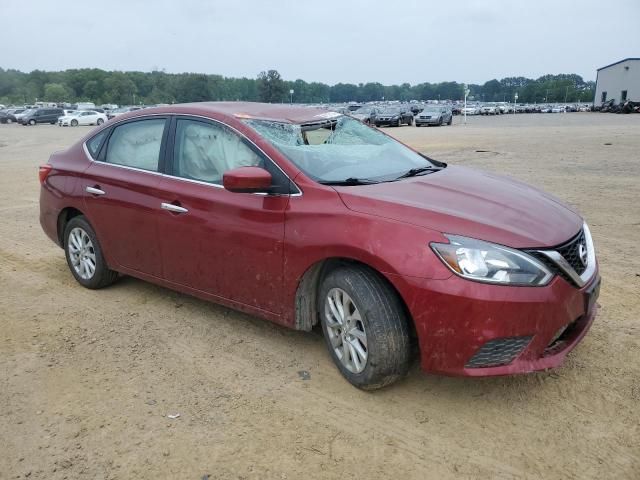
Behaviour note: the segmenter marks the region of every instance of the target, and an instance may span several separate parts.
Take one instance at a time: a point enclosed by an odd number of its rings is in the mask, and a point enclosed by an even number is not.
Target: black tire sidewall
[[[373,271],[362,268],[351,269],[347,267],[334,270],[325,277],[319,290],[318,301],[318,310],[326,344],[333,361],[341,373],[350,383],[359,388],[369,390],[379,388],[391,383],[405,374],[408,367],[409,351],[403,352],[399,361],[400,367],[393,368],[389,361],[389,350],[381,340],[385,334],[384,322],[380,322],[382,312],[374,298],[370,294],[370,288],[361,281],[361,275],[377,275]],[[328,334],[324,313],[324,304],[326,296],[332,288],[339,288],[345,291],[351,298],[360,313],[367,337],[367,365],[361,373],[350,372],[342,363],[335,353]],[[404,331],[404,335],[408,335],[405,323],[403,328],[393,330]],[[399,318],[400,322],[406,322],[405,318]]]

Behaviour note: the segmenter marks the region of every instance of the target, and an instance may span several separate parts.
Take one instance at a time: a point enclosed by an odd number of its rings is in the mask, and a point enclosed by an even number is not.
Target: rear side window
[[[109,130],[104,130],[96,135],[86,142],[87,148],[91,156],[95,160],[97,160],[101,145],[106,137]]]
[[[116,127],[109,139],[106,152],[105,161],[109,163],[152,171],[158,171],[160,151],[165,123],[165,119],[150,119],[127,123]]]

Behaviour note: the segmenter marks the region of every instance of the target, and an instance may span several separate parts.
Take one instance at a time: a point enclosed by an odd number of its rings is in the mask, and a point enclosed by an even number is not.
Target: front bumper
[[[421,366],[425,371],[458,376],[490,376],[532,372],[557,367],[563,363],[565,357],[583,338],[596,316],[597,306],[594,302],[588,303],[588,293],[601,281],[597,270],[590,282],[582,289],[576,288],[560,277],[556,277],[546,287],[519,287],[499,286],[470,281],[454,275],[445,280],[427,280],[395,276],[391,280],[405,300],[415,324],[421,355]]]
[[[418,125],[436,125],[440,123],[441,119],[441,117],[432,117],[427,119],[419,117],[415,117],[415,124]]]
[[[402,120],[397,118],[391,119],[386,119],[388,118],[383,119],[377,118],[375,121],[375,125],[381,125],[379,126],[385,125],[389,126],[390,125],[394,126],[398,124],[398,121],[402,122]]]

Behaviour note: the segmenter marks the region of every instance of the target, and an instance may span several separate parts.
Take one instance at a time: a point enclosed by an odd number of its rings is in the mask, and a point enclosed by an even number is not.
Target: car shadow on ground
[[[336,381],[344,382],[335,368],[326,348],[321,328],[317,326],[310,332],[296,331],[260,318],[124,275],[113,285],[105,290],[116,297],[123,291],[133,293],[136,298],[144,298],[146,303],[151,301],[158,307],[169,312],[178,309],[183,322],[192,324],[196,322],[196,328],[205,335],[213,335],[222,330],[230,337],[259,342],[261,347],[276,353],[286,352],[303,363],[308,360],[312,377],[316,368],[335,377]],[[563,367],[551,371],[500,377],[451,377],[426,373],[421,370],[417,353],[413,356],[409,373],[405,378],[386,388],[374,392],[383,397],[399,395],[423,395],[427,392],[440,398],[459,401],[463,399],[493,399],[501,402],[526,401],[529,393],[542,391],[546,386],[550,387],[563,376],[570,367]]]

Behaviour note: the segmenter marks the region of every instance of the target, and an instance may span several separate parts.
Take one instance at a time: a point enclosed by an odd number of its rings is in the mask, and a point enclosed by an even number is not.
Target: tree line
[[[299,79],[292,81],[284,80],[276,70],[262,72],[255,78],[235,78],[212,74],[184,73],[174,74],[161,71],[143,72],[106,71],[99,69],[71,69],[63,71],[47,71],[37,70],[27,73],[12,69],[0,69],[0,104],[29,104],[37,101],[74,103],[80,101],[89,101],[99,104],[109,103],[127,105],[229,100],[307,103],[319,103],[362,102],[388,100],[463,100],[464,85],[457,82],[450,82],[389,85],[373,82],[356,84],[340,83],[333,85],[317,82],[309,82]],[[469,85],[469,100],[513,102],[517,92],[519,103],[576,102],[592,102],[596,83],[583,80],[581,76],[575,74],[543,75],[536,79],[521,77],[511,77]]]

